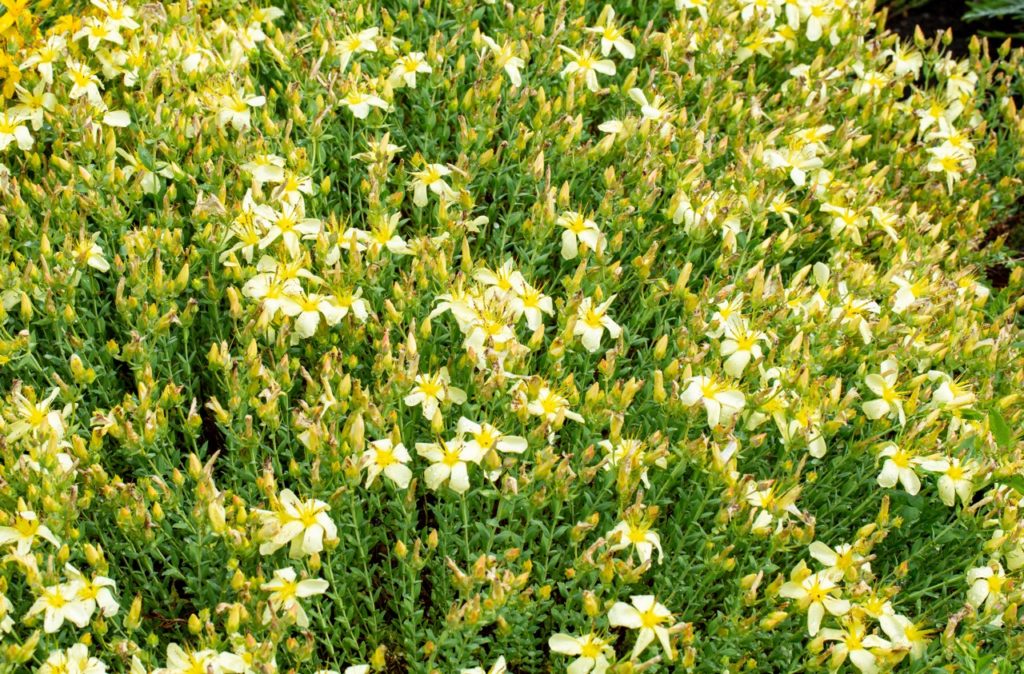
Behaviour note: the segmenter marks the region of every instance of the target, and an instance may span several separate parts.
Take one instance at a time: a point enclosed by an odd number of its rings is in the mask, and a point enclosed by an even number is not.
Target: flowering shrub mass
[[[898,39],[869,0],[641,0],[604,6],[579,0],[380,0],[283,3],[280,8],[226,0],[1,1],[0,84],[0,673],[81,674],[472,673],[1014,671],[1024,656],[1023,591],[1024,274],[1005,241],[1024,170],[1021,51],[974,41],[967,56],[950,54],[947,36]]]

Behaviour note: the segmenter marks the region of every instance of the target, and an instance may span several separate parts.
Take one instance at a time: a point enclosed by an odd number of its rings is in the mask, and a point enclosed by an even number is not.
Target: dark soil
[[[949,48],[958,56],[965,56],[972,36],[976,34],[982,36],[991,34],[1002,35],[1024,32],[1024,23],[1003,19],[975,21],[965,21],[962,16],[968,9],[967,2],[963,0],[931,0],[923,6],[903,11],[890,11],[887,28],[905,37],[913,37],[915,26],[919,26],[928,38],[948,28],[952,28],[953,40]],[[1005,37],[989,37],[989,43],[994,46],[1002,42]]]

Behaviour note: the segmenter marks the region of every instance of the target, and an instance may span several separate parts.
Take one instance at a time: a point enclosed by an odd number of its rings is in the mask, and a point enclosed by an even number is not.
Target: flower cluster
[[[1023,658],[1024,504],[1020,430],[1024,423],[1024,273],[1019,226],[1024,118],[1019,111],[1024,51],[978,39],[957,52],[947,34],[896,36],[869,0],[667,0],[656,2],[300,1],[275,7],[225,0],[164,3],[0,0],[0,674],[309,674],[742,671],[819,670],[863,672],[1008,669]]]

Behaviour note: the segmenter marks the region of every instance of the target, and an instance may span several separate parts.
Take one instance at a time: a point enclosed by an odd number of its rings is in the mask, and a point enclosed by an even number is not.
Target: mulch
[[[966,0],[932,0],[923,6],[901,11],[890,11],[887,27],[891,30],[906,37],[913,37],[915,26],[919,25],[926,36],[930,37],[951,27],[953,35],[953,41],[949,47],[957,56],[965,56],[972,36],[976,34],[980,36],[994,33],[1000,35],[1024,33],[1024,23],[1000,19],[993,19],[967,22],[963,18],[963,14],[969,9]],[[993,47],[1001,43],[1006,37],[990,37],[989,42]]]

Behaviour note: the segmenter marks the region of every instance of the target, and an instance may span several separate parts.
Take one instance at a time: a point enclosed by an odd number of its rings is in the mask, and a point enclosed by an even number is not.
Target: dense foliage
[[[358,672],[919,671],[1012,671],[1024,654],[1019,608],[1024,567],[1024,466],[1019,429],[1024,421],[1024,272],[1005,240],[1022,187],[1021,51],[973,42],[968,59],[953,59],[939,40],[896,38],[871,3],[858,0],[639,0],[604,6],[579,0],[295,2],[280,9],[227,0],[150,3],[1,0],[0,90],[0,672],[182,674]]]

